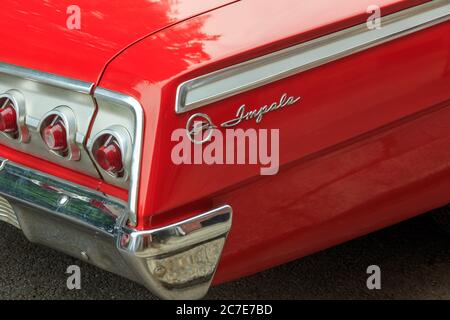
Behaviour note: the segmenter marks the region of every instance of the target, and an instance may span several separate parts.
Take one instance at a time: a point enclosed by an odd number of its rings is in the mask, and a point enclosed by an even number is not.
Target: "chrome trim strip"
[[[389,15],[382,17],[382,29],[368,30],[366,23],[307,42],[249,61],[214,72],[182,83],[177,90],[175,106],[175,112],[180,114],[238,94],[282,79],[345,57],[423,29],[448,20],[450,16],[450,4],[448,0],[436,0]]]
[[[178,251],[186,247],[190,247],[194,243],[204,242],[210,238],[205,230],[199,227],[202,225],[216,225],[216,232],[218,236],[228,232],[231,225],[232,213],[232,209],[228,204],[220,207],[185,220],[160,228],[142,231],[135,231],[131,229],[126,229],[122,230],[122,236],[126,237],[126,241],[122,241],[120,244],[121,249],[138,255],[154,257],[173,251]],[[195,240],[192,238],[195,233]]]
[[[22,78],[65,89],[81,93],[89,94],[94,84],[82,81],[64,77],[44,72],[26,68],[10,64],[0,62],[0,73],[7,74],[13,76]]]
[[[139,102],[132,97],[131,97],[99,87],[95,89],[94,98],[99,98],[123,105],[123,106],[131,109],[135,116],[135,123],[134,127],[135,131],[133,142],[132,154],[131,159],[132,159],[130,173],[129,204],[129,219],[132,226],[136,226],[137,222],[139,187],[139,182],[141,161],[143,137],[144,114],[143,109]]]

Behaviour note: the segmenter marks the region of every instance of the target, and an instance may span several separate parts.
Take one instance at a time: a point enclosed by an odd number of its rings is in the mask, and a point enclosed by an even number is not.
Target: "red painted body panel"
[[[24,1],[10,0],[2,0],[0,16],[0,37],[2,41],[0,45],[1,61],[8,63],[64,76],[89,82],[95,82],[108,61],[121,50],[135,41],[156,31],[185,19],[228,3],[233,0],[181,0],[177,1],[165,0],[159,1],[133,0],[132,4],[126,1],[95,0],[80,0],[76,1],[66,0],[28,0]],[[68,30],[66,21],[70,15],[66,13],[67,8],[75,3],[80,9],[81,17],[79,30]]]
[[[445,105],[436,106],[426,114],[402,120],[386,130],[380,130],[372,136],[363,137],[357,142],[335,150],[328,150],[319,155],[301,161],[287,168],[283,168],[278,175],[252,183],[213,199],[218,203],[230,203],[235,211],[233,226],[215,280],[216,284],[257,272],[330,247],[444,205],[450,202],[450,137],[449,133],[450,113],[450,101]]]
[[[303,97],[299,105],[271,114],[257,128],[280,128],[281,172],[274,177],[260,177],[259,166],[242,166],[174,165],[170,157],[174,144],[169,141],[173,130],[184,127],[189,116],[197,111],[176,116],[174,109],[176,87],[185,80],[303,41],[365,21],[365,10],[370,1],[350,1],[328,16],[307,0],[303,20],[298,18],[300,10],[287,11],[272,2],[264,2],[256,13],[251,2],[241,2],[185,22],[157,34],[131,47],[111,63],[99,85],[136,97],[144,105],[146,125],[139,210],[139,227],[143,229],[179,220],[182,213],[187,215],[226,203],[234,208],[234,223],[216,279],[221,282],[252,273],[302,256],[383,227],[450,202],[449,185],[450,142],[448,130],[450,89],[450,23],[442,24],[303,73],[202,108],[217,123],[231,119],[240,105],[262,106],[277,100],[284,92]],[[414,3],[387,1],[383,13]],[[229,24],[236,16],[247,15],[253,18],[234,24]],[[152,58],[137,66],[144,52],[152,52]],[[296,7],[297,1],[282,1],[286,6]],[[254,127],[254,123],[248,122],[239,126],[244,129]]]
[[[219,166],[215,167],[201,166],[171,167],[170,150],[174,144],[167,144],[174,129],[183,127],[191,113],[176,116],[173,112],[176,86],[187,78],[230,65],[231,57],[240,62],[255,54],[249,50],[261,51],[254,43],[260,43],[264,47],[280,47],[279,39],[284,39],[291,45],[293,30],[304,26],[297,17],[290,20],[275,11],[276,7],[260,9],[261,17],[252,17],[258,21],[266,21],[271,15],[272,19],[265,26],[266,30],[277,28],[278,33],[264,38],[261,34],[254,35],[249,32],[256,27],[253,20],[240,24],[241,33],[223,27],[223,23],[243,10],[252,8],[242,2],[204,16],[191,20],[160,33],[132,47],[111,63],[99,86],[133,95],[142,102],[146,113],[146,123],[144,159],[155,159],[152,163],[143,161],[140,212],[148,214],[170,211],[195,200],[201,200],[227,187],[235,186],[258,174],[259,167],[238,166],[228,167]],[[329,65],[226,100],[202,109],[218,123],[231,118],[242,103],[257,106],[276,100],[284,92],[304,97],[302,105],[288,111],[276,113],[264,122],[261,128],[281,127],[281,162],[285,164],[416,111],[442,101],[447,94],[441,90],[446,84],[441,73],[447,58],[448,46],[436,31],[431,33],[438,50],[427,53],[428,49],[406,39],[398,41],[409,47],[403,48],[395,43],[381,46],[389,51],[375,49]],[[409,94],[419,94],[415,88],[420,86],[426,82],[438,96],[427,95],[423,98],[433,101],[419,101]],[[373,105],[367,105],[367,99],[372,99],[374,105],[382,104],[388,95],[391,99],[375,117],[366,115]],[[416,71],[417,77],[411,78],[409,69],[417,63],[416,53],[428,62]],[[155,57],[145,64],[136,65],[143,52],[152,52]],[[366,9],[364,2],[358,11],[349,5],[346,13],[349,18]],[[402,58],[406,61],[404,65],[392,59],[411,49],[415,53]],[[395,86],[385,80],[394,73],[402,78],[404,85],[394,80]],[[311,25],[304,28],[305,39],[318,32]],[[148,227],[150,221],[141,215],[141,227]],[[291,147],[305,134],[304,143],[295,148]],[[354,88],[362,85],[367,86],[368,90],[355,92]],[[339,78],[339,85],[330,88],[329,83]],[[324,136],[313,137],[322,131],[331,129]],[[159,64],[162,60],[167,61],[167,68],[161,68]],[[202,187],[192,188],[192,176],[197,184]],[[401,70],[385,68],[386,63]],[[325,24],[318,17],[315,25]],[[391,108],[398,103],[403,105],[399,108]],[[187,49],[172,50],[170,46]],[[317,16],[308,11],[305,16]],[[243,43],[247,44],[248,50],[242,49]],[[293,6],[295,1],[285,1]],[[430,56],[423,56],[419,50]],[[190,46],[184,40],[194,44]],[[219,46],[223,51],[216,51]],[[285,24],[280,24],[282,18]]]

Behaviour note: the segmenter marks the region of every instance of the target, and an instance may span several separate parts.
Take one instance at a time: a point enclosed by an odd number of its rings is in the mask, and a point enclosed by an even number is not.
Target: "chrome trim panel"
[[[20,136],[16,139],[0,134],[0,143],[14,149],[55,163],[62,166],[96,178],[101,178],[84,145],[84,141],[72,141],[73,157],[62,157],[58,154],[49,150],[38,132],[39,123],[46,113],[50,112],[57,107],[63,105],[70,107],[75,114],[74,121],[76,130],[72,133],[77,137],[85,137],[89,130],[89,125],[94,115],[96,106],[90,93],[92,85],[87,83],[15,66],[0,63],[0,93],[9,94],[16,98],[19,109]]]
[[[448,0],[436,0],[386,16],[382,17],[382,28],[370,30],[365,23],[292,47],[246,62],[217,71],[182,83],[177,90],[175,109],[176,113],[183,113],[238,94],[282,79],[370,48],[426,28],[448,20],[450,16],[450,4]]]
[[[129,175],[130,177],[129,182],[122,179],[118,179],[108,180],[109,177],[104,177],[108,182],[117,185],[119,181],[121,187],[129,188],[129,214],[130,222],[134,227],[137,223],[137,208],[141,154],[143,126],[143,111],[138,101],[131,97],[101,88],[96,88],[94,97],[115,103],[128,109],[134,114],[134,124],[133,145],[131,157],[132,161]],[[37,136],[34,143],[24,146],[13,141],[9,144],[15,148],[54,161],[64,166],[80,171],[80,167],[86,168],[81,171],[97,178],[99,171],[95,169],[94,162],[89,156],[89,152],[85,150],[84,143],[84,134],[80,132],[73,133],[79,138],[74,140],[80,144],[77,147],[83,154],[81,163],[65,161],[73,157],[66,157],[63,159],[58,155],[53,152],[50,152],[40,138],[39,127],[39,123],[48,112],[52,112],[53,108],[45,113],[40,107],[39,112],[44,114],[39,117],[40,118],[27,114],[25,119],[25,123],[30,125],[31,133]],[[49,85],[81,93],[92,99],[91,95],[92,83],[87,83],[50,74],[3,63],[0,63],[0,74],[5,74],[12,77],[25,79],[37,82],[36,86]],[[73,160],[77,160],[81,157],[75,151]],[[45,153],[38,153],[38,151],[45,151]],[[99,122],[98,117],[94,124]],[[46,91],[45,87],[44,89],[37,92]],[[82,98],[77,98],[77,103]],[[87,141],[88,147],[90,141]],[[72,143],[71,146],[77,146]],[[51,102],[48,106],[52,106]]]
[[[126,204],[119,200],[108,197],[100,193],[25,167],[4,159],[0,158],[0,219],[19,228],[30,241],[48,246],[140,283],[161,298],[182,299],[190,299],[201,298],[206,294],[217,267],[232,220],[232,208],[226,205],[180,222],[152,230],[140,231],[130,228],[127,224],[129,214]],[[2,213],[7,211],[7,218],[2,219]]]
[[[93,94],[96,99],[103,99],[123,106],[130,109],[134,114],[134,130],[133,145],[131,159],[132,159],[130,171],[129,194],[129,219],[132,226],[136,226],[137,222],[138,201],[139,189],[139,181],[141,161],[143,137],[144,114],[143,109],[139,102],[132,97],[98,87]]]
[[[25,68],[10,64],[0,63],[0,73],[2,73],[26,79],[49,85],[74,91],[81,93],[89,94],[94,84],[73,79],[59,76],[53,74]]]

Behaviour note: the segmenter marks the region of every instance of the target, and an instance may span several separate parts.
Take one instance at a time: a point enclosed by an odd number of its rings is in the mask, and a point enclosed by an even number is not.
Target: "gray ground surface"
[[[206,298],[215,299],[336,299],[450,299],[450,237],[442,232],[433,222],[429,216],[425,215],[339,246],[267,271],[238,281],[212,288]],[[12,227],[0,222],[0,299],[154,299],[145,289],[136,284],[49,249],[31,244]],[[373,264],[379,265],[382,270],[382,291],[369,291],[366,287],[366,267]],[[71,291],[66,288],[66,267],[77,263],[82,269],[82,289]]]

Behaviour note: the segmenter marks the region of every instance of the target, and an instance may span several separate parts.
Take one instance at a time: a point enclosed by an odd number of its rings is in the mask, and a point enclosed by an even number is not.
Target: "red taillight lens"
[[[112,136],[106,140],[105,144],[98,147],[98,149],[94,150],[95,159],[102,169],[111,173],[115,174],[119,173],[123,170],[123,166],[122,155],[120,148],[116,140]]]
[[[59,120],[53,122],[43,129],[43,137],[44,141],[49,148],[54,151],[62,151],[66,150],[68,146],[67,141],[67,134],[65,126],[62,120],[58,119]]]
[[[17,117],[16,112],[13,106],[9,105],[7,105],[7,106],[0,110],[0,131],[8,133],[15,132],[18,130],[17,121]]]

